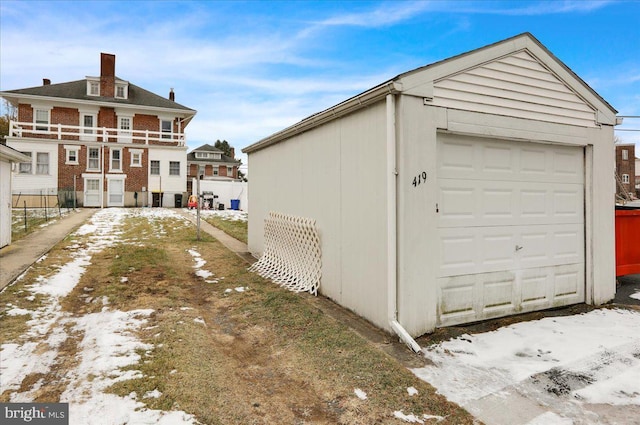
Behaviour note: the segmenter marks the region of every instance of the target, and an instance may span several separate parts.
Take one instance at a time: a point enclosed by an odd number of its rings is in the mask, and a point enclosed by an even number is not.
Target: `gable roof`
[[[527,32],[492,44],[405,72],[323,111],[314,114],[291,126],[258,141],[242,150],[245,153],[250,153],[286,139],[381,100],[388,94],[405,94],[428,98],[434,98],[434,82],[441,80],[518,52],[527,52],[534,58],[539,61],[577,96],[591,105],[599,124],[615,125],[617,111],[583,80],[540,43],[533,35]]]
[[[128,83],[128,98],[124,99],[112,97],[98,96],[91,96],[87,94],[87,79],[54,84],[50,84],[22,89],[11,90],[0,92],[1,96],[8,100],[12,99],[16,101],[21,98],[29,98],[33,99],[42,98],[48,98],[60,100],[67,100],[79,102],[96,103],[111,107],[124,106],[143,107],[153,109],[157,109],[168,110],[179,113],[187,118],[187,123],[196,113],[196,111],[169,99],[160,96],[131,83]]]
[[[187,162],[201,162],[224,163],[232,163],[240,166],[241,161],[223,154],[223,151],[215,147],[208,144],[206,144],[194,149],[189,153],[187,155]],[[205,158],[196,158],[195,153],[197,152],[202,152],[221,153],[221,159]]]

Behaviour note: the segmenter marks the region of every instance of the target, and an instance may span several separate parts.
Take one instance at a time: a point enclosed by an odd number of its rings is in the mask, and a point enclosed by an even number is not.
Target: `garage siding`
[[[258,256],[263,250],[264,219],[272,211],[315,219],[320,233],[322,253],[322,277],[319,292],[368,319],[382,328],[388,328],[387,308],[386,255],[387,250],[385,173],[386,163],[386,105],[384,101],[303,133],[263,150],[252,153],[249,158],[250,175],[249,200],[251,207],[249,226],[249,250]]]
[[[522,51],[443,79],[434,83],[434,105],[449,108],[523,118],[545,122],[552,122],[593,128],[596,124],[596,112],[562,81],[529,53]]]

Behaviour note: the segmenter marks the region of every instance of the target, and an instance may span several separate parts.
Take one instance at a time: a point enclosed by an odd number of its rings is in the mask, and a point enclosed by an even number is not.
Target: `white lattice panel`
[[[264,252],[261,258],[248,269],[294,292],[309,292],[316,296],[320,282],[321,274],[321,252],[319,235],[315,224],[315,220],[283,214],[271,211],[265,221]]]

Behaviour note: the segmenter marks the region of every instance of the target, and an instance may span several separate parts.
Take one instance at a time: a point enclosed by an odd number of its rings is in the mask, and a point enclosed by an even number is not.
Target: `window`
[[[623,149],[622,152],[622,160],[628,160],[629,158],[628,152],[629,153],[627,149]]]
[[[100,94],[100,86],[98,81],[90,81],[89,84],[89,95],[95,96],[99,96]]]
[[[70,145],[65,145],[64,147],[66,151],[66,164],[74,165],[78,165],[78,156],[79,150],[78,146]]]
[[[39,152],[36,155],[36,174],[43,175],[48,175],[49,173],[49,153],[45,153]]]
[[[134,149],[130,150],[131,160],[131,164],[129,164],[133,167],[141,167],[142,165],[142,151],[140,150],[132,150]]]
[[[231,167],[227,167],[227,176],[232,176],[233,170],[233,168]]]
[[[161,121],[161,126],[162,138],[167,139],[169,139],[173,136],[171,136],[172,132],[172,121],[164,120]]]
[[[623,174],[622,177],[622,182],[626,184],[630,183],[629,182],[629,175],[627,174]]]
[[[40,131],[49,131],[49,111],[42,109],[36,109],[35,111],[34,118],[36,126],[35,125],[35,130]]]
[[[178,161],[170,161],[169,166],[169,175],[175,176],[179,176],[180,174],[180,162]]]
[[[88,149],[88,159],[87,164],[88,162],[87,169],[90,170],[100,170],[100,148],[90,147]]]
[[[83,127],[86,127],[83,129],[83,133],[88,134],[93,134],[94,130],[93,131],[94,123],[94,115],[90,115],[86,114],[84,115],[83,116]]]
[[[199,165],[198,168],[198,174],[199,176],[203,176],[205,175],[205,171],[206,167],[205,165]]]
[[[208,153],[204,152],[196,152],[195,155],[196,158],[208,158]]]
[[[21,162],[19,165],[19,174],[31,174],[32,172],[32,164],[31,160],[28,162]],[[32,153],[30,152],[21,152],[24,154],[30,157],[31,159]]]
[[[150,163],[150,174],[153,175],[159,175],[160,173],[160,161],[156,160],[151,160]]]
[[[127,117],[120,117],[119,120],[119,128],[124,134],[124,132],[128,132],[131,128],[131,118]]]
[[[116,90],[115,97],[124,99],[127,98],[126,87],[127,86],[119,84],[117,85],[116,86]]]
[[[219,170],[218,167],[214,166],[213,169],[213,175],[216,176],[219,174]]]
[[[122,153],[121,149],[115,149],[111,148],[110,151],[111,160],[110,161],[110,171],[122,171],[121,157]]]

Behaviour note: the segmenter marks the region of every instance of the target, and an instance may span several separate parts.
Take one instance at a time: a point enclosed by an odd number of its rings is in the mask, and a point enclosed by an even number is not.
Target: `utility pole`
[[[196,190],[197,200],[197,240],[200,241],[200,218],[201,204],[202,202],[200,194],[200,175],[198,172],[197,179],[197,186]]]

